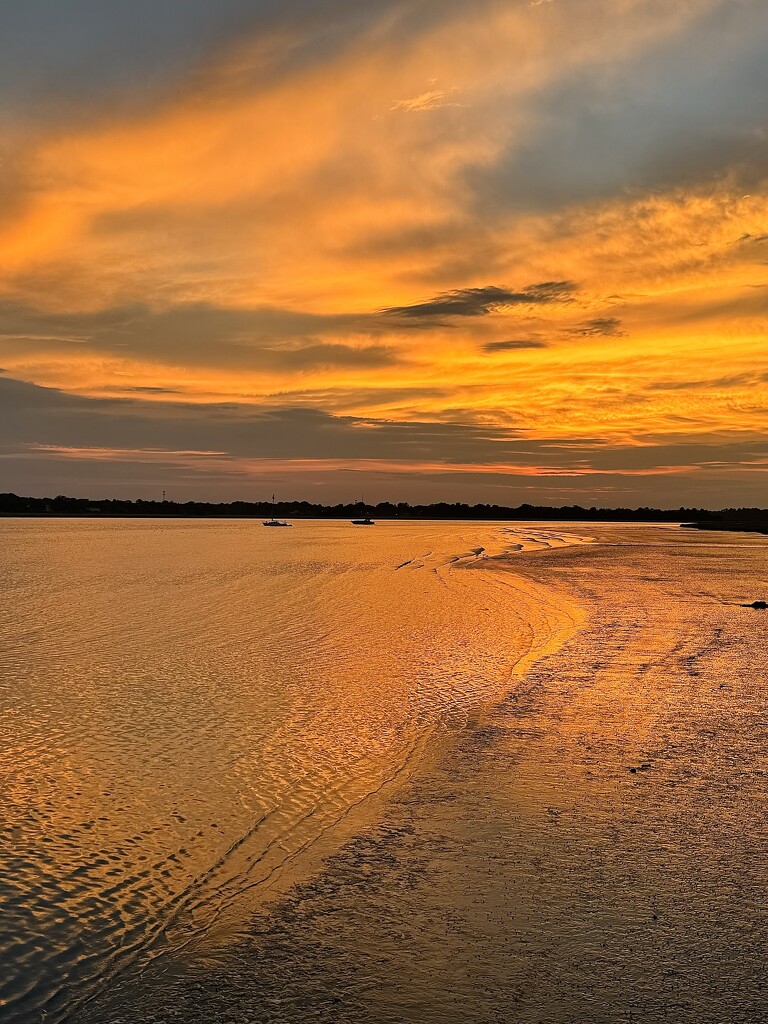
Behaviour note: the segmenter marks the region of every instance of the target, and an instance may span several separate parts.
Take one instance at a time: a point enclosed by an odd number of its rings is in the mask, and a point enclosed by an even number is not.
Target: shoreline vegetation
[[[768,534],[768,510],[758,509],[729,509],[715,514],[710,517],[693,522],[680,524],[685,528],[714,531],[726,531]]]
[[[491,504],[444,503],[418,504],[383,502],[372,504],[361,502],[326,505],[300,501],[252,501],[214,502],[131,499],[97,499],[59,495],[55,497],[20,496],[13,493],[1,493],[0,498],[0,517],[165,518],[261,518],[272,515],[292,519],[347,519],[363,513],[380,520],[564,521],[595,522],[672,522],[693,529],[768,533],[768,509],[726,509],[718,511],[696,508],[659,509],[644,506],[636,508],[603,508],[572,505],[559,507],[522,504],[514,507]]]
[[[732,508],[713,510],[690,507],[663,509],[644,506],[635,508],[606,508],[575,506],[544,506],[525,503],[514,507],[491,504],[444,503],[418,504],[383,502],[369,504],[362,502],[326,505],[301,501],[250,501],[214,502],[132,499],[97,499],[59,495],[55,497],[20,496],[13,493],[0,493],[0,517],[29,518],[182,518],[261,519],[266,516],[288,519],[313,519],[344,520],[363,514],[378,520],[555,521],[649,523],[676,523],[687,529],[768,534],[768,509],[750,508]]]

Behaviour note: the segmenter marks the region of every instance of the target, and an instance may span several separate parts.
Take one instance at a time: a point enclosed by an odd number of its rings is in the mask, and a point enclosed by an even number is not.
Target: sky
[[[303,499],[314,501],[448,501],[678,507],[768,505],[768,17],[760,0],[312,0],[0,0],[0,491],[39,495],[222,500]]]

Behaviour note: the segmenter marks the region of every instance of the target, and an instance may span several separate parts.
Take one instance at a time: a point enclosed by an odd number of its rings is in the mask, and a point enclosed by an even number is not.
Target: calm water
[[[508,548],[535,550],[579,541],[575,531],[551,528],[513,533],[493,524],[392,523],[365,530],[343,523],[297,522],[293,530],[267,531],[254,522],[69,521],[7,520],[0,522],[0,771],[2,814],[0,849],[0,1003],[4,1022],[61,1021],[106,985],[238,925],[245,911],[244,891],[257,894],[283,871],[300,869],[302,852],[341,824],[352,809],[413,764],[428,737],[461,727],[507,688],[509,670],[518,658],[546,643],[563,622],[534,581],[521,592],[500,574],[484,571],[484,555]]]

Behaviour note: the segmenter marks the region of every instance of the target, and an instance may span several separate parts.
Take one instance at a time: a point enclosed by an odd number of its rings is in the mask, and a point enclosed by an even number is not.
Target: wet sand
[[[746,541],[725,550],[718,539],[649,542],[646,534],[627,546],[565,549],[498,563],[498,573],[512,573],[519,586],[528,576],[584,609],[588,620],[559,650],[543,657],[511,683],[510,694],[397,792],[379,818],[327,859],[322,869],[255,917],[248,935],[176,980],[162,978],[118,1005],[95,1004],[77,1022],[226,1022],[371,1022],[522,1022],[528,1024],[655,1022],[749,1024],[768,1019],[764,958],[768,933],[765,739],[768,721],[764,676],[768,631],[766,615],[738,605],[768,582],[768,545]]]

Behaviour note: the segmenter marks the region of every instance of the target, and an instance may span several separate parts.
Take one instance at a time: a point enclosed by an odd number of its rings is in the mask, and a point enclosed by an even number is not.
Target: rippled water
[[[522,591],[500,575],[482,571],[485,553],[574,543],[580,538],[551,529],[516,534],[492,524],[388,523],[364,531],[341,523],[299,522],[291,531],[266,531],[254,522],[4,520],[0,524],[0,773],[2,808],[0,851],[0,1001],[4,1022],[60,1021],[110,981],[238,922],[245,890],[260,889],[367,797],[406,769],[429,735],[463,725],[505,687],[511,665],[546,642],[563,623],[533,582]]]
[[[307,878],[254,916],[250,930],[212,961],[194,956],[181,977],[155,979],[96,1003],[75,1024],[229,1024],[234,1021],[278,1024],[759,1024],[768,1020],[768,830],[766,810],[768,710],[764,666],[768,657],[768,613],[744,606],[768,596],[768,537],[697,533],[669,526],[593,525],[598,544],[519,553],[492,563],[512,589],[514,607],[536,624],[530,600],[567,618],[576,603],[585,615],[567,636],[529,664],[501,699],[422,762],[369,822]]]

